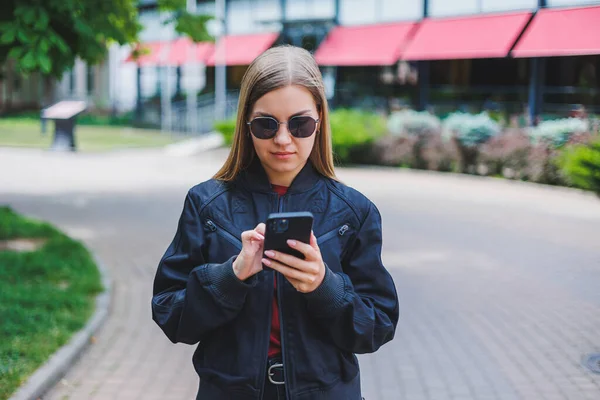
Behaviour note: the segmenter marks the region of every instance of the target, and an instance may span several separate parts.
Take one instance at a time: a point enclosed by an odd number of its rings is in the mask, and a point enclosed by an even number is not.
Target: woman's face
[[[251,134],[255,150],[272,184],[289,186],[295,177],[307,162],[314,145],[318,124],[311,136],[304,138],[297,138],[291,135],[287,125],[288,120],[295,116],[309,116],[317,120],[319,116],[315,102],[310,92],[302,86],[291,85],[269,92],[257,100],[248,119],[249,122],[258,117],[272,117],[281,123],[277,132],[272,139],[260,139]]]

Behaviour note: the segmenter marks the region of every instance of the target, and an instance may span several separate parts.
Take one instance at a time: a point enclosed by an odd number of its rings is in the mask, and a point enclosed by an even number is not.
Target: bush
[[[492,138],[480,147],[478,163],[484,166],[488,175],[501,175],[507,178],[513,179],[514,178],[519,179],[526,176],[531,145],[528,135],[524,132],[519,130],[514,130]]]
[[[461,146],[474,147],[483,143],[500,133],[500,125],[493,120],[485,113],[481,113],[476,115],[458,112],[449,115],[443,122],[444,132],[444,137],[448,139],[455,137]]]
[[[533,143],[536,145],[542,142],[546,142],[555,147],[560,147],[567,143],[573,134],[581,133],[589,131],[590,126],[589,121],[577,118],[566,118],[563,119],[544,121],[540,123],[537,127],[530,128],[529,135]]]
[[[418,138],[415,136],[397,136],[385,135],[374,142],[372,150],[372,155],[375,162],[381,165],[392,166],[399,166],[412,168],[416,168],[417,162],[415,155],[415,149]]]
[[[440,120],[436,116],[425,111],[419,112],[412,110],[403,110],[401,111],[393,112],[388,118],[387,127],[390,134],[394,136],[411,135],[420,135],[439,131],[441,124]]]
[[[223,135],[225,143],[228,147],[232,144],[235,131],[236,122],[235,119],[225,120],[214,122],[214,129]]]
[[[450,114],[450,115],[443,121],[443,137],[455,146],[458,156],[458,172],[465,173],[475,173],[477,165],[476,164],[478,156],[478,147],[500,133],[500,126],[485,113],[481,113],[476,115],[459,112]]]
[[[332,141],[333,149],[337,162],[348,164],[356,163],[360,164],[365,163],[373,163],[372,148],[374,141],[385,133],[386,127],[384,118],[378,114],[355,110],[343,109],[338,109],[330,113],[330,120],[332,135]]]
[[[593,191],[600,196],[600,141],[595,142],[587,145],[583,144],[570,147],[564,151],[559,161],[564,175],[569,184],[584,189]]]

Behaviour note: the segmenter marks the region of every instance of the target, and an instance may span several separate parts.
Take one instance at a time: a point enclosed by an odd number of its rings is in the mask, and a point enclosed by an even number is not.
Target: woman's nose
[[[291,135],[288,129],[287,124],[280,124],[277,132],[274,138],[275,143],[280,144],[287,144],[291,142]]]

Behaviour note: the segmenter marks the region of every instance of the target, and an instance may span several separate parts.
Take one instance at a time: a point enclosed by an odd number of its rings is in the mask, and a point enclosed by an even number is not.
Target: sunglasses
[[[305,138],[309,137],[315,133],[319,120],[309,116],[295,116],[290,118],[287,123],[279,121],[272,117],[257,117],[247,123],[252,134],[259,139],[270,139],[274,137],[278,131],[281,124],[286,124],[291,135],[297,138]]]

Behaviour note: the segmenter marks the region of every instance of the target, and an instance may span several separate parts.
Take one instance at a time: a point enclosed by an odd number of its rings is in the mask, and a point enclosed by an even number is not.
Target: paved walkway
[[[570,192],[489,180],[382,169],[350,169],[339,171],[342,180],[362,190],[377,203],[384,217],[384,261],[395,278],[401,302],[401,316],[396,339],[374,355],[361,356],[364,395],[368,400],[423,399],[600,399],[600,377],[581,365],[584,355],[600,352],[600,202],[593,197]],[[173,235],[185,193],[190,186],[209,177],[223,161],[223,150],[195,157],[171,157],[159,151],[119,152],[106,155],[80,154],[62,155],[43,151],[0,149],[0,203],[9,203],[19,211],[50,220],[91,247],[109,268],[115,285],[112,313],[91,347],[67,375],[44,399],[193,399],[198,382],[191,364],[192,346],[172,345],[150,319],[151,284],[157,263]]]

